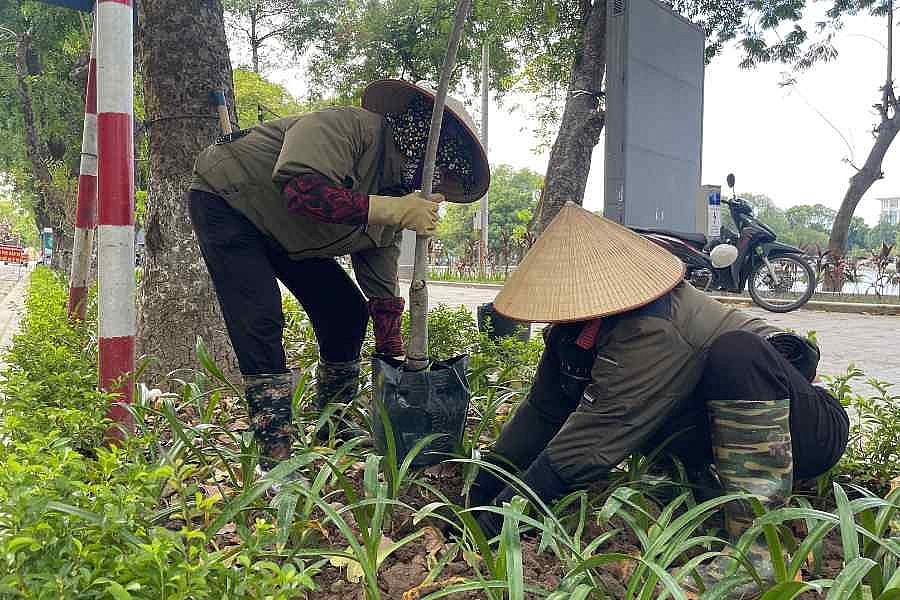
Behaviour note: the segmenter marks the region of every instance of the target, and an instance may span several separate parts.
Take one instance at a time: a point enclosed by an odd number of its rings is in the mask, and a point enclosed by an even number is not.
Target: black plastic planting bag
[[[421,371],[406,372],[402,363],[373,358],[373,400],[372,415],[376,446],[381,454],[387,453],[387,439],[380,412],[383,408],[392,428],[398,462],[402,461],[418,441],[433,433],[442,435],[427,445],[412,461],[413,466],[425,466],[437,463],[446,458],[446,454],[455,452],[461,441],[470,399],[470,392],[466,375],[468,357],[463,355],[444,361],[433,361],[429,369]]]

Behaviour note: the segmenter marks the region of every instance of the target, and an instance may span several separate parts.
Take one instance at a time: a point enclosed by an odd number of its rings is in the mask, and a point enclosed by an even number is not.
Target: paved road
[[[5,352],[12,340],[12,336],[18,332],[18,325],[24,305],[24,295],[27,279],[27,271],[18,267],[0,264],[0,369],[4,366],[3,360]]]
[[[775,314],[755,307],[741,309],[755,316],[762,317],[774,325],[793,329],[800,332],[815,330],[823,352],[819,373],[832,374],[843,372],[850,363],[855,363],[866,371],[867,375],[898,384],[896,392],[900,393],[900,359],[897,348],[900,337],[900,316],[876,316],[857,314],[833,313],[801,309],[787,314]],[[453,306],[464,305],[472,311],[479,305],[490,301],[496,296],[497,290],[471,287],[454,286],[429,283],[429,300],[432,305],[441,303]],[[407,289],[409,285],[403,284],[403,290]]]

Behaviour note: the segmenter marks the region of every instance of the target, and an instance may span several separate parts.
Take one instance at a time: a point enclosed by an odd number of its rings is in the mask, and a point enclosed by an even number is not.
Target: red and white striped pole
[[[129,412],[121,404],[133,401],[133,391],[135,315],[135,274],[133,209],[134,201],[133,96],[133,8],[131,0],[98,0],[96,7],[98,28],[97,59],[98,93],[98,127],[99,245],[98,249],[99,367],[101,389],[119,394],[119,400],[111,406],[108,415],[125,433],[134,430]],[[122,431],[110,430],[109,437],[121,437]]]
[[[86,302],[93,245],[94,232],[97,225],[97,162],[96,47],[97,29],[95,16],[91,42],[85,100],[85,109],[80,169],[78,183],[75,229],[68,304],[67,308],[69,319],[85,319]]]

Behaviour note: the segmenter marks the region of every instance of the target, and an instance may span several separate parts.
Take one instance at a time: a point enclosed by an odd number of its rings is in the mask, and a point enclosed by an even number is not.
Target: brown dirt
[[[444,587],[459,582],[459,578],[471,581],[477,579],[477,573],[459,554],[451,558],[434,581],[425,582],[431,568],[449,547],[443,545],[436,551],[435,538],[429,534],[399,549],[382,563],[379,569],[379,586],[384,600],[415,600]],[[556,590],[565,574],[565,566],[549,552],[538,553],[539,539],[527,536],[522,538],[523,574],[526,585],[550,591]],[[328,565],[314,578],[320,589],[308,595],[311,600],[354,600],[361,590],[361,585],[347,582],[343,570]],[[462,474],[458,466],[424,471],[423,478],[454,502],[461,502]],[[606,585],[612,599],[624,598],[625,589],[620,582],[626,580],[632,566],[629,562],[607,564],[599,570],[601,579]],[[394,541],[424,525],[412,525],[412,513],[407,509],[397,509],[386,532]],[[636,539],[628,533],[624,524],[618,522],[619,533],[611,539],[605,547],[606,551],[637,555],[639,551]],[[418,488],[414,488],[401,496],[401,500],[416,509],[436,499]],[[468,592],[449,595],[450,600],[476,600],[484,597],[483,592]],[[606,531],[594,524],[588,524],[584,538],[590,539]],[[430,524],[438,537],[439,521]],[[331,530],[331,539],[341,539],[336,530]],[[362,472],[350,475],[358,482]],[[528,593],[527,598],[538,598]]]

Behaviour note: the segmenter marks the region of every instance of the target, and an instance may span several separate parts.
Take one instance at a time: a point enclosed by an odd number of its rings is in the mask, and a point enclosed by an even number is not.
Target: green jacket
[[[592,480],[619,463],[659,429],[673,408],[691,394],[702,376],[708,350],[713,341],[727,331],[744,330],[766,335],[779,331],[764,321],[723,305],[682,281],[672,292],[643,308],[605,319],[597,341],[598,353],[582,401],[547,447],[548,458],[564,480],[573,484]]]
[[[399,295],[397,275],[402,230],[394,227],[370,225],[358,226],[324,223],[308,217],[290,213],[281,191],[285,184],[297,175],[317,173],[329,178],[336,184],[368,195],[396,187],[399,183],[403,159],[382,116],[357,107],[340,107],[271,121],[252,128],[247,135],[228,143],[213,145],[202,151],[196,161],[191,188],[219,195],[263,232],[281,244],[292,258],[333,257],[350,254],[358,283],[368,298],[385,298]]]

